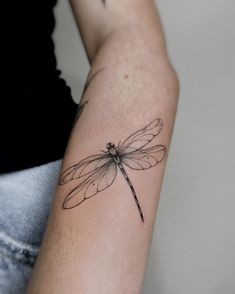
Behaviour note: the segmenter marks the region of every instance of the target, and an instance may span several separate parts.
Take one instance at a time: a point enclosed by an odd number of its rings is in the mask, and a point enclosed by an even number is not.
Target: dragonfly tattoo
[[[161,119],[155,119],[141,130],[137,131],[116,146],[111,142],[107,144],[105,151],[101,150],[102,153],[90,156],[84,159],[78,163],[70,167],[63,172],[59,180],[59,186],[75,180],[77,184],[69,193],[64,200],[62,205],[63,209],[70,209],[80,205],[80,204],[108,188],[114,183],[119,170],[124,177],[130,189],[139,212],[142,222],[144,222],[144,216],[136,192],[126,171],[126,167],[135,170],[146,170],[157,165],[159,163],[164,159],[166,152],[166,146],[159,144],[148,147],[148,144],[152,142],[155,137],[159,135],[163,127],[163,123]]]

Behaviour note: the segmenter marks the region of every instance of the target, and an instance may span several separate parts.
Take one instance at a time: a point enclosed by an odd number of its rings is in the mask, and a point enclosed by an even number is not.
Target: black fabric
[[[53,11],[56,1],[52,0],[31,1],[33,0],[15,1],[8,0],[1,3],[1,45],[2,49],[1,56],[1,73],[0,120],[1,130],[0,141],[0,173],[10,172],[43,164],[63,157],[67,141],[71,130],[77,107],[77,105],[73,102],[70,89],[60,77],[61,72],[57,68],[52,39],[52,33],[55,25]]]

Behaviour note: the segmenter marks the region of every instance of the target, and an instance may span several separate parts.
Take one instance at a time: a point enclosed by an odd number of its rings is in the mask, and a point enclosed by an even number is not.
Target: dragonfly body
[[[105,190],[113,184],[117,175],[117,171],[120,170],[126,181],[131,191],[138,209],[142,222],[144,222],[144,218],[142,210],[134,188],[126,171],[126,167],[133,170],[146,170],[156,165],[162,161],[166,153],[166,147],[163,145],[154,145],[150,147],[146,146],[162,131],[163,124],[161,119],[155,119],[143,129],[136,132],[129,136],[122,143],[117,146],[111,142],[106,145],[106,151],[102,151],[102,154],[92,155],[71,166],[64,171],[59,180],[59,185],[63,185],[71,181],[76,180],[77,184],[69,193],[64,200],[62,207],[65,209],[70,209],[80,205],[82,203],[98,193]]]
[[[139,201],[136,194],[135,190],[124,168],[119,155],[118,152],[118,147],[114,146],[116,145],[112,143],[108,143],[107,146],[108,153],[109,153],[112,158],[119,168],[126,181],[130,188],[135,200],[137,206],[141,217],[142,222],[144,222],[144,218],[142,210],[140,206]]]
[[[109,154],[113,159],[116,164],[119,164],[120,163],[120,159],[117,149],[118,148],[114,145],[116,144],[110,143],[107,144],[107,149]]]

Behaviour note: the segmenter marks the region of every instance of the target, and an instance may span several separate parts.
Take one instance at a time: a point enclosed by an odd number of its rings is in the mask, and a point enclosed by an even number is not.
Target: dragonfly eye
[[[107,147],[108,150],[110,150],[110,149],[115,147],[115,145],[113,143],[109,142],[106,147]]]

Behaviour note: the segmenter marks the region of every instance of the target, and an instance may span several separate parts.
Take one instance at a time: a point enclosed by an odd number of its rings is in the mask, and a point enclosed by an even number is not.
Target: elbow
[[[175,69],[169,60],[167,62],[167,71],[166,69],[167,74],[166,78],[167,84],[167,89],[169,93],[168,93],[171,98],[172,96],[172,99],[176,99],[178,101],[179,96],[180,92],[180,82],[179,77]]]
[[[156,68],[154,73],[155,75],[155,90],[158,95],[157,96],[157,100],[160,96],[163,103],[163,104],[168,110],[173,109],[171,110],[175,111],[177,106],[180,93],[180,81],[177,72],[174,67],[170,61],[168,56],[166,52],[162,53],[164,54],[159,54],[159,55],[156,59],[156,63],[154,64],[155,68]]]

